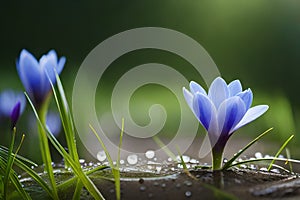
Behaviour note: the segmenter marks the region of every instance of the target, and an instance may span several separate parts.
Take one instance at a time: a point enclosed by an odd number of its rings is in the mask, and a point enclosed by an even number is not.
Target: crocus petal
[[[190,91],[194,94],[198,92],[206,95],[207,94],[205,90],[197,83],[193,81],[191,81],[189,87],[190,85]]]
[[[228,98],[229,94],[229,91],[226,83],[222,78],[218,77],[212,83],[209,89],[208,95],[210,99],[211,99],[214,104],[216,108],[217,109],[218,109],[220,105],[224,100]]]
[[[229,94],[231,97],[234,96],[239,93],[242,92],[242,86],[239,80],[236,80],[232,81],[232,82],[228,84]]]
[[[193,101],[193,109],[196,116],[198,120],[199,120],[206,130],[208,130],[212,116],[212,111],[214,106],[211,101],[207,96],[200,93],[196,93],[194,96]]]
[[[243,101],[240,97],[234,96],[224,101],[220,106],[218,113],[219,133],[225,136],[229,134],[230,130],[238,124],[246,113],[246,109],[245,105]]]
[[[66,60],[66,58],[65,57],[61,57],[58,62],[56,70],[57,74],[60,74],[65,64]]]
[[[20,57],[17,63],[17,70],[21,80],[26,90],[29,94],[31,96],[33,92],[33,89],[38,89],[36,88],[40,86],[40,78],[39,78],[42,73],[42,72],[37,61],[33,56],[33,55],[28,52],[28,51],[24,49],[21,53],[20,56]]]
[[[252,103],[253,99],[253,94],[250,88],[246,90],[237,94],[237,96],[239,96],[244,102],[246,106],[247,111],[250,107]]]
[[[248,110],[242,119],[230,132],[231,133],[232,133],[243,126],[247,124],[256,119],[266,112],[268,110],[269,106],[265,105],[260,105],[253,107]]]
[[[183,89],[183,93],[186,101],[191,110],[193,111],[193,96],[184,86]]]

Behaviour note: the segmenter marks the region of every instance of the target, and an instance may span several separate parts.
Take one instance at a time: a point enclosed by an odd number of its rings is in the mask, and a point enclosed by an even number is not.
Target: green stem
[[[215,170],[220,170],[222,167],[223,160],[223,156],[224,146],[226,145],[221,145],[217,143],[212,149],[212,169]]]
[[[7,161],[6,170],[4,178],[4,199],[7,199],[7,193],[9,178],[10,173],[13,163],[13,154],[12,154],[15,141],[16,130],[15,126],[12,131],[12,138],[11,143],[9,148]]]
[[[56,184],[53,172],[52,161],[49,145],[47,135],[45,130],[41,125],[39,122],[38,124],[39,138],[40,144],[40,148],[42,156],[42,159],[45,166],[45,172],[47,172],[52,189],[54,199],[59,199],[57,191]],[[50,98],[46,98],[48,99],[43,103],[38,112],[38,114],[41,120],[42,124],[43,124],[46,126],[46,117]]]

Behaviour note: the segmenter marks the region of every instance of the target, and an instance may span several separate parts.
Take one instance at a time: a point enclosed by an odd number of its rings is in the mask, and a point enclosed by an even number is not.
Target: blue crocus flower
[[[0,112],[1,116],[7,117],[10,118],[12,125],[13,128],[16,124],[20,116],[23,112],[26,104],[26,100],[24,94],[21,92],[16,92],[12,90],[4,90],[0,95]]]
[[[51,88],[50,81],[54,84],[56,80],[55,76],[55,72],[60,74],[63,68],[66,61],[66,57],[57,58],[57,54],[54,50],[50,50],[47,54],[42,56],[39,61],[30,53],[27,50],[23,49],[20,54],[20,56],[17,62],[17,70],[20,78],[24,86],[26,91],[33,102],[36,106],[40,106],[44,101],[48,95]]]
[[[183,94],[189,106],[203,127],[207,130],[209,139],[212,147],[213,161],[213,168],[216,169],[220,168],[224,148],[229,138],[236,130],[254,120],[267,111],[268,107],[267,105],[259,105],[251,108],[253,97],[252,89],[248,89],[243,91],[242,86],[239,80],[235,80],[228,84],[221,78],[217,77],[212,83],[207,93],[201,86],[194,81],[190,82],[190,91],[183,87]]]

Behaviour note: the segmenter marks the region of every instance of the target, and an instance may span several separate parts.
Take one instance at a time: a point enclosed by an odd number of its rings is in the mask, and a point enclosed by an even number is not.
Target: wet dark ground
[[[123,200],[142,199],[199,199],[293,199],[300,199],[300,180],[296,173],[290,173],[272,169],[275,172],[269,172],[262,170],[236,168],[224,171],[213,171],[206,169],[190,169],[188,174],[178,167],[174,165],[169,166],[165,165],[160,168],[159,173],[149,170],[145,170],[148,166],[145,169],[132,167],[127,167],[122,169],[121,177],[121,196]],[[106,199],[115,199],[115,188],[110,169],[98,171],[91,175],[90,177]],[[31,181],[27,180],[22,182],[31,194],[33,199],[48,199],[44,191]],[[72,173],[64,170],[56,170],[56,176],[58,180],[64,180],[72,177]],[[61,199],[71,199],[74,191],[74,185],[59,193]],[[80,199],[93,199],[84,188]]]

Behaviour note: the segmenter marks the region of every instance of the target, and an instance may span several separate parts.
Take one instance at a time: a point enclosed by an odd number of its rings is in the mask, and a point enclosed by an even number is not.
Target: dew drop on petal
[[[127,162],[131,165],[137,164],[138,160],[138,156],[134,154],[130,155],[127,157]]]
[[[106,160],[106,156],[105,151],[99,151],[97,154],[97,159],[101,162],[105,161]]]
[[[145,156],[149,159],[150,159],[154,158],[155,154],[156,153],[152,150],[148,150],[145,154]]]

